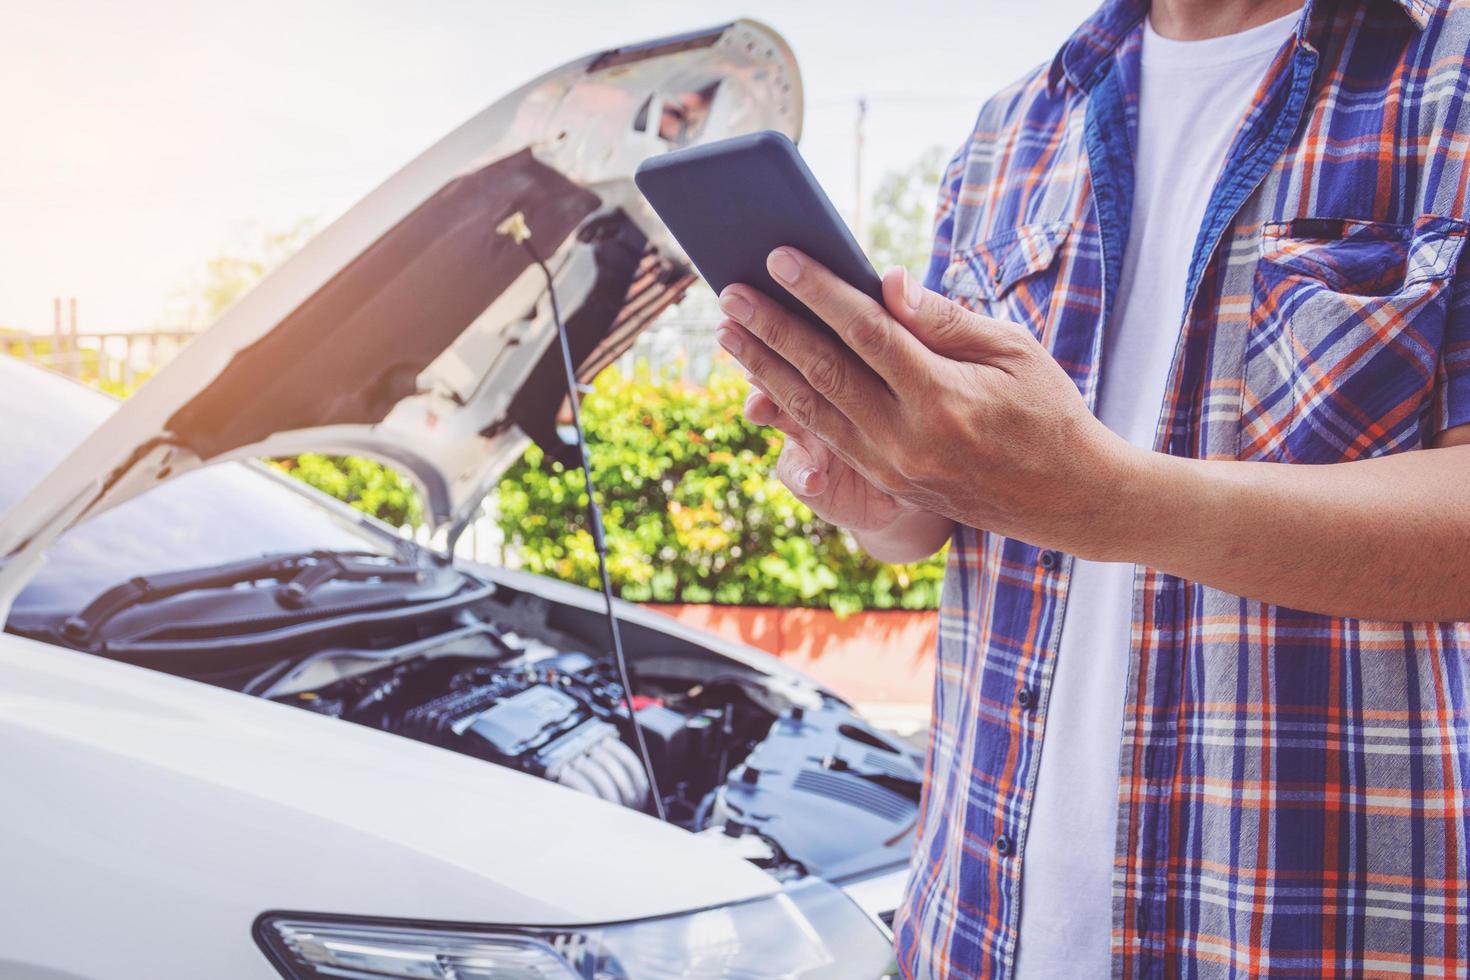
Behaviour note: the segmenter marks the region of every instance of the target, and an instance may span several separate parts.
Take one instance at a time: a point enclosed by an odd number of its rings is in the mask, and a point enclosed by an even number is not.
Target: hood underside
[[[778,34],[755,22],[740,22],[591,55],[548,73],[491,106],[418,157],[305,246],[207,329],[0,520],[0,617],[58,535],[82,520],[200,466],[229,459],[320,451],[370,455],[407,471],[423,491],[426,517],[434,528],[465,522],[530,437],[556,458],[571,460],[555,426],[566,396],[545,279],[536,258],[550,268],[581,380],[595,376],[696,279],[686,259],[632,184],[632,172],[645,157],[765,127],[800,135],[802,88],[794,57]],[[524,245],[505,230],[519,219],[531,233]]]

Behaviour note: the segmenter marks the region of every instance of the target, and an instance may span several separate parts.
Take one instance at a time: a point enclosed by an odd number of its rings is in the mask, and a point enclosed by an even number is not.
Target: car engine
[[[379,559],[309,555],[249,560],[222,570],[213,567],[124,582],[63,621],[39,615],[26,634],[144,667],[161,670],[422,742],[541,778],[619,806],[656,813],[780,877],[818,874],[833,882],[856,881],[906,865],[917,824],[923,764],[914,749],[869,726],[845,702],[801,678],[648,621],[623,623],[633,696],[626,696],[613,654],[604,648],[606,618],[598,607],[551,601],[534,591],[467,574],[451,566],[411,567]],[[648,751],[647,768],[638,748],[641,734]]]
[[[475,657],[422,655],[284,699],[311,710],[389,731],[517,769],[624,806],[645,810],[650,803],[650,787],[644,767],[631,741],[632,730],[620,687],[584,653],[563,653],[499,663]],[[671,776],[713,721],[703,714],[688,718],[668,711],[656,702],[640,699],[638,717],[656,764]]]
[[[864,724],[841,700],[818,694],[804,703],[783,703],[761,688],[759,676],[719,676],[697,681],[640,675],[632,717],[611,663],[586,652],[533,639],[480,622],[474,642],[430,645],[410,655],[383,658],[360,651],[331,651],[320,659],[357,662],[327,683],[289,684],[290,692],[266,693],[276,701],[422,741],[527,773],[616,804],[652,812],[651,787],[636,747],[635,723],[641,728],[669,819],[684,828],[710,835],[776,875],[813,873],[836,879],[889,860],[904,861],[916,821],[921,771],[913,750]],[[376,656],[388,662],[364,668]]]

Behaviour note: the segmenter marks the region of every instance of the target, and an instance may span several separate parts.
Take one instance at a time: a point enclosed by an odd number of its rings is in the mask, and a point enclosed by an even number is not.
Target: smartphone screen
[[[802,251],[881,304],[881,279],[788,137],[775,131],[764,131],[675,151],[647,160],[637,170],[634,181],[706,281],[717,293],[735,281],[754,287],[830,335],[836,334],[766,273],[766,258],[773,249],[785,245]]]

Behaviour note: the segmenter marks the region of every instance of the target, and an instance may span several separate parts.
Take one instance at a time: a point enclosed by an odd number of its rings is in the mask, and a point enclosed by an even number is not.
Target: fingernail
[[[743,344],[737,332],[729,327],[722,326],[716,329],[716,338],[721,347],[728,351],[732,356],[739,357]]]
[[[746,298],[739,293],[728,289],[721,294],[719,301],[719,306],[726,315],[740,323],[745,323],[753,311],[753,306]]]
[[[814,488],[817,480],[818,472],[815,468],[807,467],[800,471],[797,478],[799,484],[804,492],[811,492]]]
[[[772,252],[768,258],[768,269],[776,278],[787,284],[793,284],[798,280],[801,270],[799,262],[789,250],[782,248]]]
[[[903,270],[905,299],[911,310],[917,311],[920,307],[923,297],[923,285],[907,270]]]

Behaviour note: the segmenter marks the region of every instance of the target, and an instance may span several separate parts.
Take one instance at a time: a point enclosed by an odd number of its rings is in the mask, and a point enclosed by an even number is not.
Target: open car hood
[[[310,242],[203,332],[3,517],[0,535],[0,620],[55,538],[73,525],[191,469],[229,459],[320,451],[370,455],[405,470],[421,487],[427,520],[436,528],[465,523],[529,437],[568,463],[576,459],[557,431],[566,388],[545,281],[530,252],[550,267],[581,381],[591,380],[696,279],[688,261],[633,185],[633,171],[644,158],[676,148],[769,127],[799,137],[803,98],[796,61],[783,39],[767,26],[744,20],[719,27],[592,54],[548,73],[493,104],[411,162]],[[521,221],[532,235],[524,246],[507,231]]]

